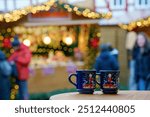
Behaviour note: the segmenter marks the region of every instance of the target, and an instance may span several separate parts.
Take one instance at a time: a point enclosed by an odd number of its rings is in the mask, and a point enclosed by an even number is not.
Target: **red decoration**
[[[90,40],[90,45],[94,48],[98,48],[99,44],[99,38],[97,37],[94,38]]]
[[[6,48],[11,48],[11,43],[10,38],[4,38],[3,43],[3,47]]]

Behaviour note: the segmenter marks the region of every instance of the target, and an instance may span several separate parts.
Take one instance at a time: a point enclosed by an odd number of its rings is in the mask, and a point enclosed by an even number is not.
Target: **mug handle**
[[[72,74],[70,75],[69,75],[68,79],[70,83],[71,83],[75,86],[77,86],[77,84],[72,81],[71,78],[72,76],[76,76],[77,79],[77,74]]]
[[[100,76],[102,74],[100,73],[96,73],[96,75]],[[100,85],[100,81],[99,83],[96,79],[96,83],[99,85]]]

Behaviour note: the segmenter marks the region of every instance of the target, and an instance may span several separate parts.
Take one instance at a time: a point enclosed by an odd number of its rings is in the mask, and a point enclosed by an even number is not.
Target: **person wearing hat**
[[[11,67],[7,60],[6,59],[5,55],[0,49],[0,100],[9,100],[10,98],[10,78],[9,80],[11,72]]]
[[[109,45],[107,44],[102,44],[100,47],[101,53],[96,59],[96,61],[94,67],[98,73],[100,70],[119,70],[119,64],[116,58],[110,53],[109,49]]]
[[[29,97],[28,92],[28,88],[27,81],[29,77],[29,65],[31,58],[32,54],[31,56],[31,52],[28,47],[19,41],[18,36],[15,36],[14,38],[14,42],[13,40],[12,45],[15,51],[14,52],[9,58],[8,60],[12,63],[10,64],[16,64],[16,66],[18,74],[17,82],[19,86],[19,99],[24,100],[28,99]]]
[[[108,43],[108,47],[111,55],[113,55],[118,61],[119,51],[117,49],[112,47],[111,43]]]

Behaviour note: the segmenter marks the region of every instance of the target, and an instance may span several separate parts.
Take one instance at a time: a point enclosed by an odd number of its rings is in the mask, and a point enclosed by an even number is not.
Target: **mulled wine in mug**
[[[96,86],[97,81],[96,80],[96,75],[99,75],[99,73],[96,73],[96,70],[77,70],[75,74],[71,74],[68,78],[69,82],[73,84],[76,88],[80,94],[93,94],[94,91]],[[72,76],[75,76],[76,78],[76,82],[73,82],[72,80]]]
[[[119,87],[119,77],[120,71],[118,70],[100,70],[100,84],[99,82],[102,92],[105,94],[117,94]]]

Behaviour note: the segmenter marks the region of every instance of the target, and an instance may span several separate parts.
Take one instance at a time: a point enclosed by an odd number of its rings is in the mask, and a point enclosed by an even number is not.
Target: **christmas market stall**
[[[95,12],[90,9],[86,8],[82,8],[65,3],[57,2],[54,0],[49,1],[37,6],[30,6],[23,9],[16,10],[6,13],[0,14],[0,18],[1,24],[6,25],[0,31],[0,48],[7,54],[7,58],[14,51],[11,47],[11,42],[14,38],[15,35],[18,35],[20,41],[24,43],[25,45],[29,46],[32,52],[32,60],[30,64],[30,70],[29,89],[30,93],[48,92],[56,89],[73,88],[67,81],[68,74],[73,73],[78,69],[92,69],[93,63],[94,65],[96,55],[97,55],[100,42],[101,33],[100,32],[100,27],[98,24],[99,19],[103,18],[107,19],[111,18],[111,12],[105,13],[99,13]],[[14,84],[13,92],[17,93],[18,86]]]

